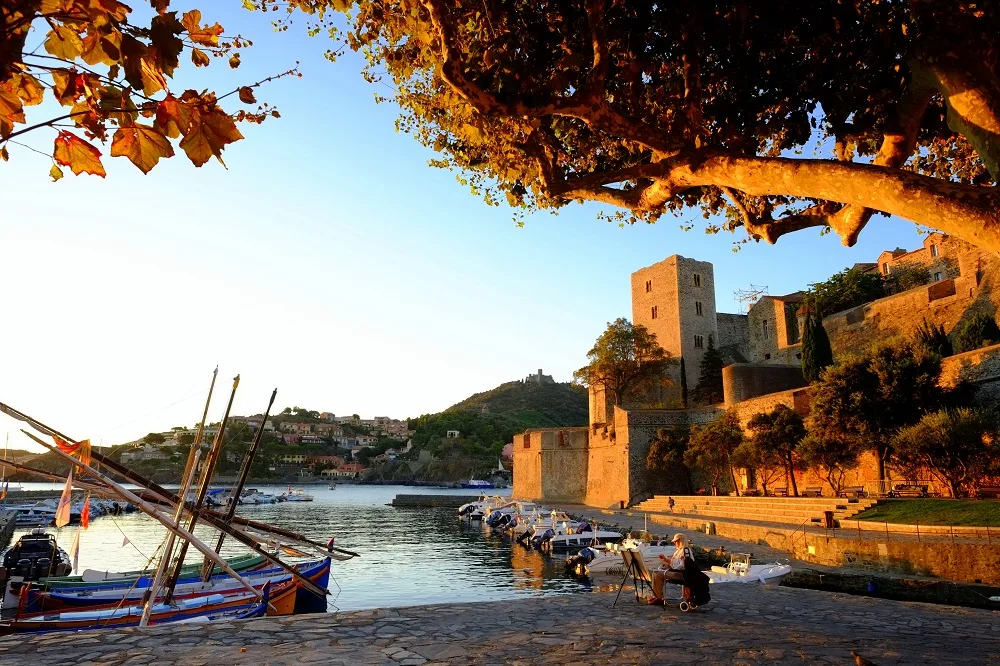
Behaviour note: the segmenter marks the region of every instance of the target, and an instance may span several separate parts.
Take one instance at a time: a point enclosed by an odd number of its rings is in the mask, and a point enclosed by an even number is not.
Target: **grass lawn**
[[[1000,526],[1000,500],[983,500],[915,498],[911,499],[880,499],[877,505],[859,514],[851,519],[904,524],[971,526]]]

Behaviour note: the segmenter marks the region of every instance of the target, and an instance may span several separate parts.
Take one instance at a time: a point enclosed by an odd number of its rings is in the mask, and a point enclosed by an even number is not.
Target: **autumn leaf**
[[[63,178],[64,174],[57,164],[53,164],[50,170],[49,174],[53,181],[55,182]]]
[[[169,5],[170,0],[151,0],[151,6],[157,13],[162,15],[165,12]]]
[[[0,83],[0,138],[6,138],[13,130],[14,123],[23,123],[25,120],[22,101],[14,89],[14,82],[12,80]]]
[[[230,67],[234,69],[239,67],[241,63],[239,53],[235,53],[230,57],[229,62]]]
[[[193,42],[205,46],[218,47],[218,37],[223,33],[223,27],[217,23],[212,26],[201,26],[201,12],[198,10],[192,10],[183,14],[182,19],[182,24],[188,31],[188,37]]]
[[[71,168],[74,174],[88,173],[102,177],[107,176],[100,159],[101,154],[98,149],[70,132],[62,130],[55,140],[55,148],[53,156],[57,163]]]
[[[13,77],[12,80],[15,84],[15,90],[25,106],[32,106],[40,104],[43,100],[45,86],[35,77],[27,73],[22,73]]]
[[[45,50],[54,56],[72,61],[82,54],[84,46],[79,33],[75,30],[65,25],[60,25],[56,24],[50,31],[44,44]]]
[[[239,97],[241,101],[247,104],[252,104],[257,103],[251,87],[247,86],[244,86],[239,89]]]
[[[171,95],[158,103],[156,111],[156,127],[165,135],[170,138],[177,138],[186,134],[190,123],[192,113],[191,106]]]
[[[6,147],[0,147],[0,159],[1,159],[6,162],[9,161],[9,154]]]
[[[138,124],[120,128],[114,134],[111,147],[111,156],[125,156],[144,173],[148,173],[158,162],[163,157],[171,157],[174,153],[173,148],[165,136],[153,127]]]
[[[200,167],[214,155],[224,166],[225,164],[221,157],[221,151],[227,145],[243,138],[231,117],[220,109],[215,108],[207,111],[197,110],[192,114],[191,124],[187,134],[179,145],[195,165]]]
[[[209,66],[210,62],[209,56],[203,51],[196,48],[192,48],[191,55],[191,59],[195,66],[200,67]]]

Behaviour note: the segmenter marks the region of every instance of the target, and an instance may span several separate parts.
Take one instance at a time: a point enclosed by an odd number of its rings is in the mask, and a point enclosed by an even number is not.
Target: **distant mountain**
[[[588,417],[588,403],[586,391],[569,383],[538,384],[533,382],[516,381],[503,384],[491,390],[476,394],[446,409],[444,413],[463,412],[476,412],[502,416],[526,428],[586,426]]]

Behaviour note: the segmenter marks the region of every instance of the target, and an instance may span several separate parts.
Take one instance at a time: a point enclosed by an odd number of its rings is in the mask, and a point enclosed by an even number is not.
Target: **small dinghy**
[[[732,553],[730,562],[726,567],[714,566],[709,570],[705,572],[712,584],[731,583],[761,583],[767,585],[776,585],[785,576],[792,572],[789,564],[778,562],[767,564],[751,564],[751,555],[744,553]]]

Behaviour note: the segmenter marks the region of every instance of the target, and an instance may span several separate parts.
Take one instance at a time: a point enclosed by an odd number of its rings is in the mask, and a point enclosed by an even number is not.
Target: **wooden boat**
[[[130,586],[140,578],[145,577],[152,578],[155,574],[155,570],[150,569],[122,572],[100,571],[87,569],[81,575],[67,576],[51,576],[40,580],[48,589],[65,588],[73,588],[93,584]],[[259,555],[241,555],[226,560],[231,568],[239,573],[252,571],[268,565],[266,558]],[[181,581],[200,575],[201,563],[184,565],[181,572]],[[213,575],[222,574],[222,569],[216,565],[213,569]]]
[[[118,605],[139,603],[147,592],[152,580],[144,576],[135,584],[126,585],[112,584],[87,585],[74,588],[61,588],[53,590],[31,589],[21,608],[26,612],[53,611],[98,607],[108,604]],[[209,594],[227,594],[246,590],[241,583],[227,574],[218,574],[205,583],[198,577],[186,582],[180,581],[174,589],[173,599],[186,599]],[[277,567],[267,567],[244,573],[244,579],[259,590],[266,582],[272,583],[272,596],[278,594],[278,586],[293,580],[292,575]],[[327,589],[331,559],[326,558],[322,560],[301,563],[294,567],[310,580],[322,582],[321,588]]]
[[[155,625],[173,622],[243,619],[264,616],[271,596],[270,583],[266,583],[261,591],[262,597],[259,601],[257,596],[245,590],[231,595],[211,594],[176,601],[170,605],[154,604],[148,624]],[[71,631],[138,626],[143,613],[143,604],[127,606],[117,606],[50,613],[46,612],[20,615],[11,621],[0,624],[0,635],[61,631]]]

